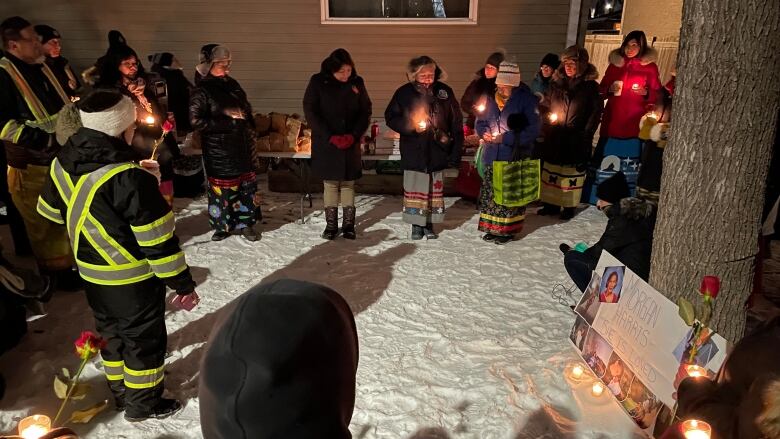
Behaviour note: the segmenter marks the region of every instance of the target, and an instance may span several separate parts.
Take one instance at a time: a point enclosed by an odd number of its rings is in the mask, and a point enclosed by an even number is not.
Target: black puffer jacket
[[[360,138],[368,128],[372,109],[369,97],[362,79],[354,73],[346,83],[339,82],[330,74],[324,71],[312,76],[304,96],[303,105],[307,123],[312,128],[312,167],[315,173],[325,180],[349,181],[358,179],[362,176],[361,155],[359,144]],[[340,149],[329,142],[330,136],[350,134],[354,137],[354,143],[347,149]]]
[[[624,198],[619,203],[606,208],[605,213],[609,219],[605,231],[597,243],[585,251],[585,255],[597,262],[603,249],[607,251],[643,279],[647,280],[649,276],[653,234],[656,217],[656,204],[635,198]]]
[[[399,88],[393,96],[385,112],[387,126],[400,134],[401,164],[404,170],[423,172],[435,172],[451,167],[459,166],[464,138],[462,124],[462,114],[457,101],[451,88],[443,83],[436,81],[427,89],[415,83],[409,83]],[[421,133],[416,133],[415,126],[422,120],[427,121],[427,130]],[[440,142],[442,133],[449,137],[449,141],[445,143]]]
[[[137,260],[147,259],[158,260],[180,253],[179,240],[175,235],[165,241],[152,246],[140,246],[131,226],[142,226],[150,224],[170,214],[170,207],[159,192],[157,179],[139,166],[114,175],[96,191],[89,212],[104,228],[108,235]],[[135,153],[123,140],[109,136],[101,132],[82,127],[66,143],[57,156],[58,161],[74,181],[80,176],[97,170],[105,165],[130,162],[135,159]],[[60,218],[66,218],[67,207],[49,175],[39,196],[49,205],[60,212]],[[188,294],[194,290],[195,285],[188,268],[175,276],[164,278],[166,285],[180,294]],[[105,260],[86,239],[80,239],[77,251],[78,260],[95,265],[106,266]]]
[[[201,139],[207,175],[211,177],[224,178],[233,178],[252,171],[252,155],[254,144],[254,123],[252,109],[245,92],[234,78],[226,77],[216,77],[209,75],[199,81],[190,98],[189,118],[193,129],[201,132]],[[244,119],[234,119],[229,114],[240,110],[244,115]]]
[[[593,137],[598,126],[603,107],[603,100],[599,93],[598,84],[595,80],[599,74],[593,64],[588,64],[587,71],[573,79],[566,77],[562,65],[555,73],[544,98],[547,114],[543,114],[543,142],[540,146],[541,158],[548,162],[559,165],[584,165],[590,159]],[[557,118],[556,122],[551,122],[549,114],[555,114]]]
[[[466,125],[474,129],[477,116],[476,107],[481,103],[486,103],[487,99],[495,95],[496,89],[495,78],[489,79],[485,77],[484,68],[477,72],[477,77],[467,87],[460,101],[461,108],[467,115]]]
[[[200,370],[199,395],[202,433],[205,439],[251,439],[304,438],[351,439],[349,426],[354,407],[356,378],[358,362],[358,340],[353,315],[347,303],[338,293],[323,286],[296,280],[285,279],[253,287],[230,304],[225,319],[213,329]]]

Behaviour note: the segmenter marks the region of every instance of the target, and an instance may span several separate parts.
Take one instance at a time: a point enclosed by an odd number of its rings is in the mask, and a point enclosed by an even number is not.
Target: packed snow
[[[295,194],[264,193],[262,240],[252,244],[239,236],[211,243],[204,198],[176,200],[177,230],[197,282],[202,303],[192,312],[169,309],[166,319],[169,333],[166,387],[170,394],[183,400],[186,408],[172,418],[131,424],[109,409],[88,424],[72,426],[83,438],[199,438],[198,370],[206,339],[223,307],[251,286],[264,280],[289,277],[326,284],[344,295],[355,313],[360,345],[356,403],[351,428],[354,438],[624,438],[643,437],[611,397],[592,398],[587,384],[571,385],[562,373],[566,366],[579,358],[567,338],[575,317],[567,302],[553,297],[552,290],[558,284],[571,288],[558,247],[559,242],[596,242],[607,221],[595,208],[586,209],[566,224],[529,213],[521,239],[502,246],[480,240],[475,203],[448,197],[447,219],[438,240],[410,241],[410,227],[401,221],[401,197],[362,195],[357,200],[358,240],[323,241],[319,236],[325,224],[321,201],[307,211],[306,224],[297,223],[299,200]],[[48,315],[33,322],[22,344],[0,358],[0,368],[8,383],[7,395],[0,403],[0,433],[13,433],[18,419],[32,413],[56,414],[58,403],[52,389],[53,376],[64,366],[74,371],[78,365],[72,344],[82,330],[94,328],[91,312],[82,293],[59,293],[48,305]],[[70,405],[80,409],[110,397],[97,360],[85,368],[84,378],[93,387],[86,399]]]

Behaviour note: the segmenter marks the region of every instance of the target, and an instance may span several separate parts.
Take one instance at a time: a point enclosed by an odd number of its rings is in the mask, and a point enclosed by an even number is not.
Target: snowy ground
[[[171,310],[167,316],[171,356],[168,361],[166,385],[171,394],[186,401],[185,410],[168,420],[130,424],[113,412],[105,412],[89,424],[75,428],[85,438],[199,438],[200,434],[197,393],[198,366],[204,343],[221,308],[251,286],[265,279],[292,277],[326,284],[343,294],[355,312],[360,342],[360,363],[357,380],[357,400],[351,427],[355,438],[632,438],[640,433],[610,398],[593,399],[582,385],[574,388],[563,378],[562,369],[577,358],[567,338],[574,319],[572,311],[549,294],[555,283],[569,284],[558,248],[559,242],[596,241],[605,224],[605,217],[593,207],[580,213],[573,221],[561,224],[530,214],[522,239],[503,246],[483,242],[476,229],[477,215],[473,203],[448,198],[447,220],[439,240],[417,242],[409,240],[409,227],[401,221],[399,197],[361,196],[358,200],[358,240],[325,242],[318,237],[325,225],[320,203],[309,215],[306,225],[295,224],[298,204],[296,195],[267,194],[264,206],[263,240],[252,244],[236,236],[220,243],[210,243],[204,199],[177,200],[177,230],[197,281],[202,302],[192,313]],[[82,329],[93,328],[91,313],[81,293],[59,294],[49,305],[50,315],[32,323],[24,343],[0,359],[0,367],[10,387],[0,406],[0,433],[13,431],[17,419],[30,413],[56,413],[57,402],[52,390],[52,375],[62,367],[76,368],[78,359],[72,354],[72,343]],[[96,362],[84,372],[94,391],[79,407],[109,397]]]

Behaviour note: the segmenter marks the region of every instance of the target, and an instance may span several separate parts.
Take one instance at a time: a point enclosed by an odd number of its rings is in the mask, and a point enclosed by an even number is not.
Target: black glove
[[[572,249],[571,248],[568,244],[562,243],[559,246],[560,251],[564,254],[565,254]]]

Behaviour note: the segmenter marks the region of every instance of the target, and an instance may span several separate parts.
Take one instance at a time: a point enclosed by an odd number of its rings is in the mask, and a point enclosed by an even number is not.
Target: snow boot
[[[327,223],[325,230],[322,232],[321,237],[327,240],[331,240],[335,239],[338,234],[338,208],[334,206],[334,207],[325,207],[326,225]]]
[[[227,232],[223,231],[215,231],[210,240],[216,242],[221,241],[229,237],[231,235]]]
[[[494,240],[493,242],[498,245],[504,245],[512,241],[514,237],[510,236],[497,236]]]
[[[427,224],[424,229],[424,232],[426,239],[437,239],[438,235],[434,232],[433,225],[432,223],[427,223]]]
[[[556,206],[550,204],[544,203],[542,208],[537,211],[536,214],[541,216],[558,215],[560,212],[560,207]]]
[[[161,419],[166,418],[176,413],[183,408],[181,404],[178,400],[173,399],[161,398],[155,407],[149,412],[144,413],[128,411],[125,412],[125,419],[129,422],[138,422],[150,419]]]
[[[489,233],[486,233],[486,234],[482,236],[482,239],[487,242],[490,242],[496,239],[498,237],[495,235],[493,235]]]
[[[241,232],[242,236],[246,239],[251,242],[253,242],[257,241],[261,239],[261,234],[254,229],[254,227],[250,226],[242,229]]]
[[[568,220],[572,219],[575,215],[575,209],[574,207],[570,207],[568,208],[564,208],[560,214],[560,219],[563,220]]]
[[[352,240],[356,239],[355,225],[355,221],[356,209],[354,206],[344,206],[342,209],[343,215],[342,230],[343,238]]]
[[[412,232],[411,239],[414,240],[420,240],[424,237],[425,233],[424,227],[416,225],[412,225]]]
[[[559,246],[559,250],[565,255],[567,252],[571,250],[571,246],[565,243],[561,243]]]

